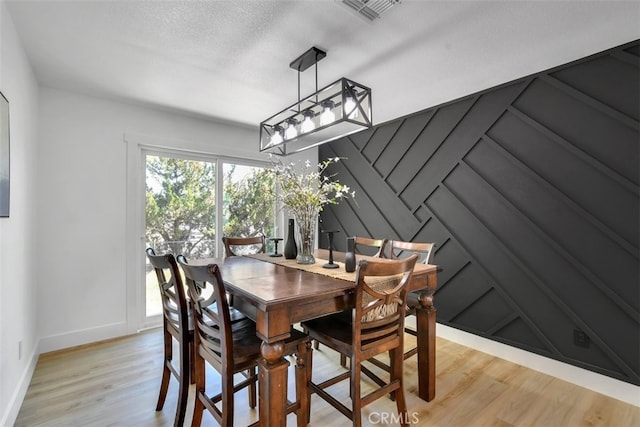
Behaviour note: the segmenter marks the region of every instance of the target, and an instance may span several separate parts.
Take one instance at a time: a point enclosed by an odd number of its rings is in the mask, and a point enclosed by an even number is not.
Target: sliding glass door
[[[146,247],[152,247],[157,254],[166,253],[183,254],[188,258],[198,258],[222,256],[221,238],[222,234],[237,236],[273,235],[275,227],[274,201],[273,194],[274,183],[265,170],[265,164],[213,157],[190,158],[179,152],[145,152],[145,237]],[[156,277],[147,261],[145,273],[145,315],[148,323],[153,323],[153,319],[161,314],[161,305]]]
[[[145,233],[146,246],[153,248],[156,254],[168,253],[183,254],[188,257],[215,257],[216,225],[216,161],[195,160],[146,154]],[[146,273],[146,317],[161,314],[161,301],[155,274],[147,260]]]

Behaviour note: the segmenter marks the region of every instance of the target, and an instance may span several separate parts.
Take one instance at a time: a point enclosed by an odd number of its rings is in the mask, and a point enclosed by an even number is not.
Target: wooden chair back
[[[188,308],[186,295],[179,269],[174,254],[156,255],[152,248],[147,248],[146,253],[150,263],[155,271],[161,297],[164,322],[169,329],[177,334],[187,333],[188,329]]]
[[[195,372],[194,368],[193,333],[189,323],[189,309],[185,290],[180,272],[175,257],[171,254],[157,255],[151,247],[146,250],[147,257],[156,274],[161,297],[163,316],[163,329],[164,353],[163,370],[158,399],[156,406],[156,411],[162,410],[164,405],[169,386],[170,376],[174,375],[179,384],[177,406],[175,418],[175,426],[183,425],[185,418],[189,385],[189,379],[193,380]],[[174,338],[178,342],[179,352],[178,369],[174,366],[173,343]]]
[[[430,264],[432,263],[433,259],[435,244],[433,243],[426,243],[408,242],[397,240],[391,240],[389,243],[389,258],[396,259],[406,257],[412,254],[418,254],[419,258],[417,263]]]
[[[372,356],[399,346],[403,341],[407,286],[411,278],[418,255],[414,255],[398,260],[360,260],[356,273],[355,304],[353,320],[353,343],[354,353],[361,353],[355,357],[359,360],[365,360]]]
[[[376,257],[385,257],[385,248],[387,243],[387,239],[375,239],[366,237],[358,236],[354,236],[355,249],[355,253],[365,255]]]
[[[266,251],[265,235],[260,236],[250,237],[230,237],[226,236],[222,238],[225,250],[225,257],[267,252]]]
[[[178,261],[184,272],[186,282],[191,300],[194,320],[195,346],[198,351],[206,353],[206,359],[220,372],[224,372],[227,366],[233,365],[233,351],[230,313],[228,301],[220,270],[217,264],[203,265],[189,265],[183,255],[178,255]]]

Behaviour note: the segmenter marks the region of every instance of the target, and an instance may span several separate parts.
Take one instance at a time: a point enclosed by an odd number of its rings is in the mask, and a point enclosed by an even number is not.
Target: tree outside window
[[[266,168],[245,166],[234,164],[224,164],[224,171],[224,236],[249,237],[263,234],[268,237],[273,236],[274,228],[274,181],[273,176]]]
[[[216,214],[215,179],[215,163],[154,156],[147,156],[146,198],[146,240],[159,253],[171,252],[175,254],[183,254],[188,257],[213,256],[215,247]]]

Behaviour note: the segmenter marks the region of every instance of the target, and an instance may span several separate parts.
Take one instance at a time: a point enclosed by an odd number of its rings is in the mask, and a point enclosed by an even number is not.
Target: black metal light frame
[[[317,62],[326,56],[326,52],[313,47],[292,62],[289,67],[298,70],[298,102],[260,123],[260,151],[283,156],[302,151],[359,131],[372,127],[371,112],[371,89],[344,77],[318,90],[317,85]],[[302,99],[300,97],[300,73],[313,65],[316,65],[316,92]],[[334,117],[330,122],[325,123],[320,121],[323,111],[331,106],[330,111]],[[285,132],[290,122],[295,128],[297,133],[296,137],[285,137]],[[314,129],[303,131],[302,124],[305,118],[311,119],[314,125]]]

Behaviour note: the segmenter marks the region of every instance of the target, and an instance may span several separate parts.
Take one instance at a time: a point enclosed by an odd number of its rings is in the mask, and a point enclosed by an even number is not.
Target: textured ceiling
[[[640,1],[403,1],[373,22],[364,19],[338,1],[30,1],[4,0],[39,81],[44,85],[113,98],[118,98],[252,126],[297,101],[297,72],[289,68],[290,62],[313,45],[329,52],[318,65],[318,85],[323,86],[345,76],[373,89],[373,123],[380,123],[640,38]],[[315,91],[314,71],[312,67],[301,75],[303,96]]]

